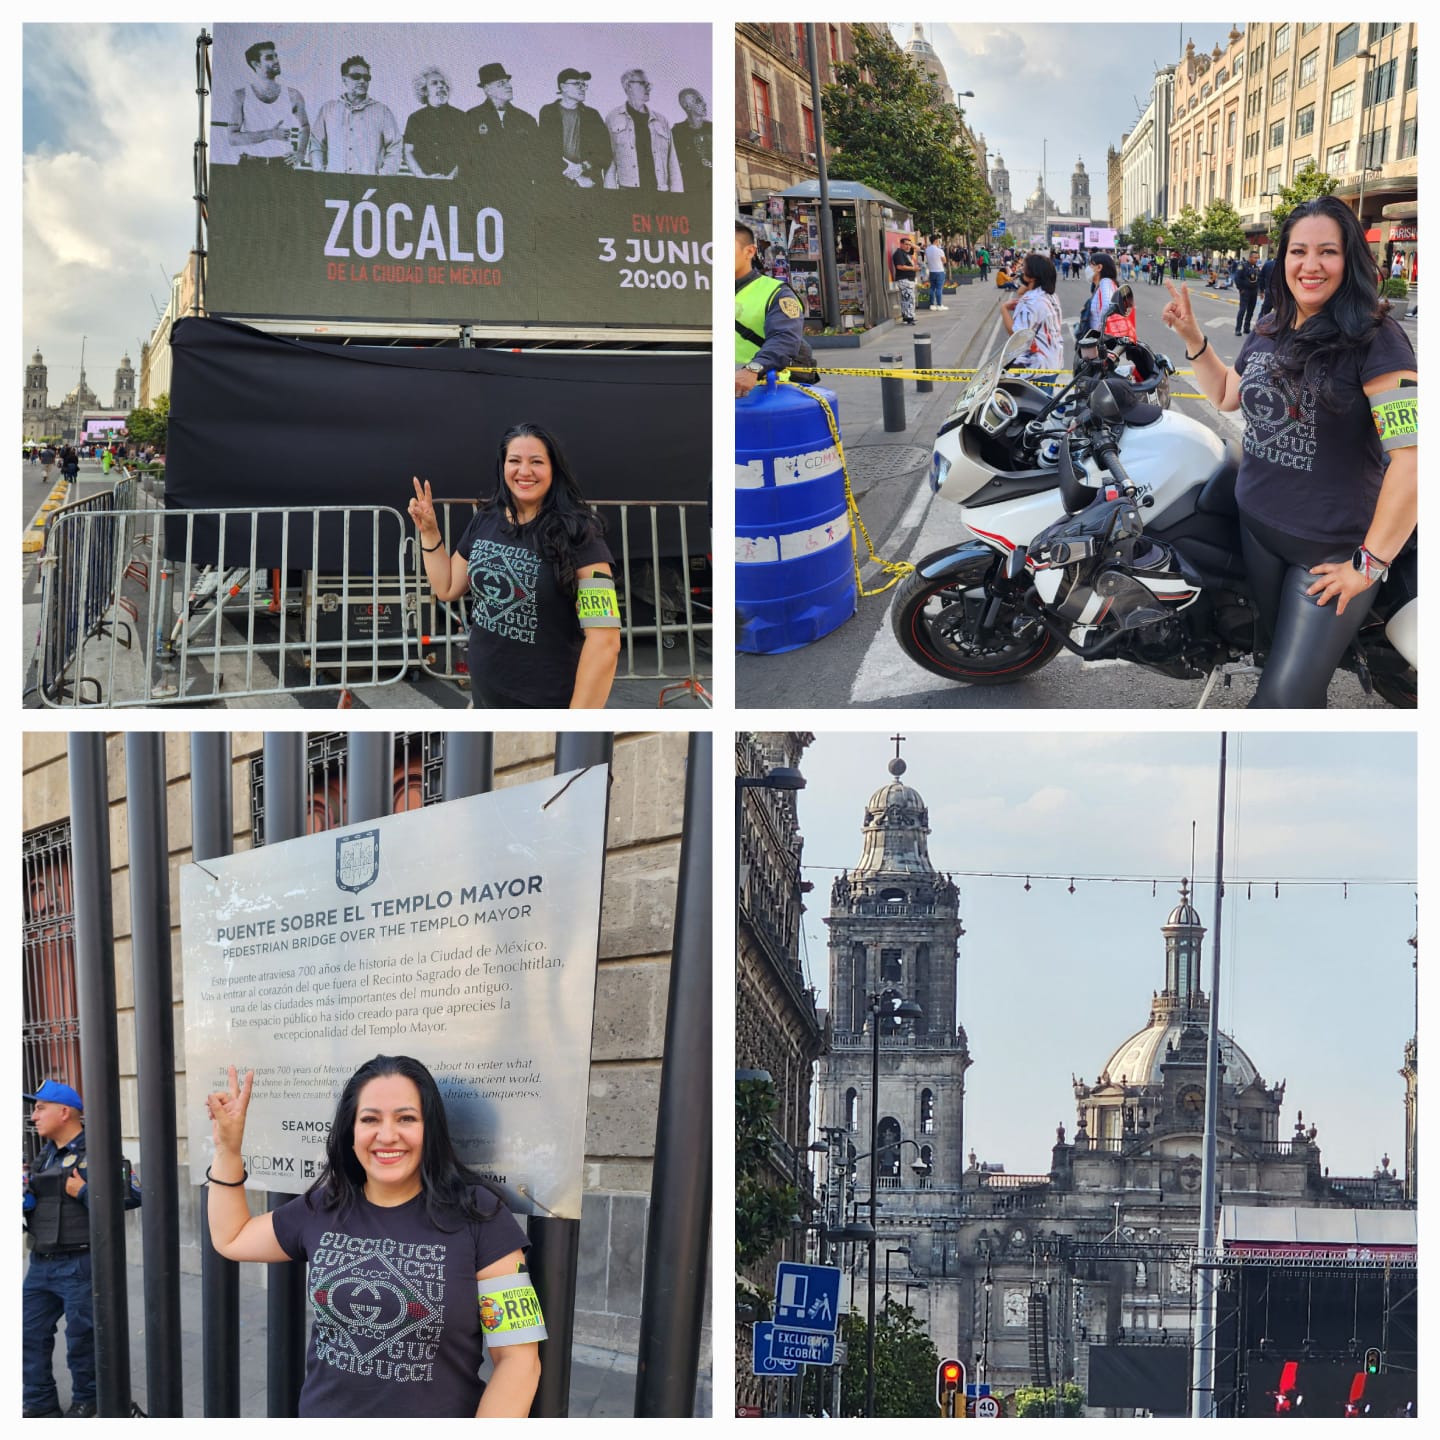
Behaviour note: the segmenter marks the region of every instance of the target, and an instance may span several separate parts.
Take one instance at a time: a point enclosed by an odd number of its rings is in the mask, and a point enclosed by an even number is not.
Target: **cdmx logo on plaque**
[[[366,831],[340,837],[336,841],[336,885],[347,892],[358,893],[378,879],[380,839],[378,828]]]

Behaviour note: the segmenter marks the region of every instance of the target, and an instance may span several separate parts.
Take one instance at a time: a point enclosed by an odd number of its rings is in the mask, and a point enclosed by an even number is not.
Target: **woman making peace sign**
[[[539,1380],[538,1341],[546,1336],[524,1264],[525,1234],[494,1192],[460,1163],[452,1144],[439,1090],[425,1065],[407,1056],[377,1056],[355,1072],[342,1091],[326,1146],[326,1164],[311,1189],[274,1211],[251,1216],[244,1193],[243,1135],[254,1075],[229,1068],[228,1087],[207,1096],[215,1149],[205,1210],[212,1243],[222,1256],[239,1262],[307,1261],[307,1302],[313,1320],[298,1413],[300,1417],[526,1417]],[[487,1347],[494,1366],[488,1385],[477,1377]]]
[[[537,425],[521,423],[501,439],[494,492],[480,503],[453,554],[447,553],[437,521],[429,482],[415,478],[408,513],[418,529],[427,576],[438,600],[470,599],[468,658],[471,689],[477,708],[604,708],[612,685],[620,648],[620,616],[609,551],[599,517],[585,501],[554,438]]]
[[[1417,366],[1410,341],[1378,296],[1379,272],[1354,212],[1331,196],[1296,205],[1282,227],[1272,287],[1274,306],[1243,344],[1232,370],[1218,357],[1194,316],[1187,287],[1172,285],[1162,319],[1183,340],[1200,390],[1221,411],[1244,411],[1243,455],[1235,488],[1246,565],[1270,648],[1252,706],[1263,708],[1324,708],[1330,677],[1370,611],[1376,589],[1417,525]]]

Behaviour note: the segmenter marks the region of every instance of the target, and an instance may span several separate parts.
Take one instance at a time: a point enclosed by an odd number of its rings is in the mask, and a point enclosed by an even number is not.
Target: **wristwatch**
[[[1367,580],[1382,583],[1387,579],[1389,572],[1389,564],[1380,560],[1362,545],[1353,552],[1351,563],[1354,569],[1364,575]]]
[[[758,376],[762,376],[766,373],[764,366],[752,360],[751,362],[747,362],[743,368],[747,369]]]

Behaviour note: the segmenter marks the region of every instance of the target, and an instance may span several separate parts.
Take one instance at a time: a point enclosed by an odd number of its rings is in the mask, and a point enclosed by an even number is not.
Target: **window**
[[[1226,124],[1226,147],[1233,147],[1236,137],[1238,112],[1232,108],[1228,114]]]
[[[933,1091],[927,1088],[922,1090],[920,1101],[920,1131],[925,1134],[935,1134],[935,1099]]]
[[[1188,138],[1184,143],[1184,168],[1188,169],[1190,162],[1190,144]]]
[[[1405,83],[1405,87],[1407,91],[1414,89],[1417,83],[1418,57],[1418,47],[1412,47],[1408,53]]]
[[[1368,168],[1377,169],[1385,164],[1389,157],[1389,143],[1390,131],[1387,127],[1377,131],[1373,131],[1362,137],[1360,149],[1361,163]]]
[[[1355,22],[1339,30],[1334,38],[1333,64],[1337,65],[1353,57],[1359,47],[1359,26]]]
[[[1285,121],[1282,119],[1275,122],[1270,126],[1268,148],[1276,148],[1283,144],[1284,139]]]
[[[1353,114],[1355,106],[1355,85],[1351,83],[1335,91],[1331,97],[1329,120],[1331,124],[1337,123],[1349,118]]]
[[[881,949],[881,980],[888,983],[898,983],[902,978],[902,949]]]
[[[1367,46],[1374,44],[1377,40],[1392,33],[1399,28],[1399,22],[1377,22],[1368,24],[1367,35]]]
[[[1348,172],[1348,143],[1335,146],[1326,152],[1325,162],[1325,170],[1329,175],[1337,177]]]
[[[1297,81],[1297,89],[1302,89],[1315,81],[1318,59],[1318,48],[1301,57],[1299,63]]]
[[[1291,40],[1290,26],[1288,24],[1280,27],[1274,32],[1273,54],[1277,57],[1288,52],[1290,48]]]
[[[1397,154],[1397,158],[1410,158],[1415,156],[1417,152],[1417,117],[1412,117],[1402,123]]]
[[[1218,171],[1214,168],[1210,168],[1209,174],[1208,198],[1213,201],[1216,195],[1217,177]]]
[[[841,55],[839,30],[831,24],[828,28],[829,36],[829,48],[830,60],[832,67],[841,62]]]
[[[1245,113],[1247,119],[1256,117],[1261,111],[1263,99],[1263,90],[1258,87],[1247,94]]]
[[[802,66],[806,64],[808,54],[806,36],[806,25],[797,23],[792,26],[794,38],[795,54]]]
[[[1241,55],[1236,57],[1234,64],[1234,73],[1238,76],[1242,74],[1244,70],[1245,57]]]
[[[1273,165],[1266,171],[1265,187],[1268,192],[1278,192],[1282,168],[1278,165]]]
[[[1260,143],[1260,135],[1257,130],[1246,135],[1243,146],[1243,158],[1252,159],[1259,155]]]
[[[1223,86],[1227,78],[1228,72],[1222,68],[1217,73],[1215,83],[1217,90]]]
[[[804,149],[807,156],[815,154],[816,150],[814,115],[812,107],[802,105],[802,120],[804,140]]]
[[[1299,32],[1302,37],[1311,33],[1317,28],[1320,22],[1301,22]]]
[[[1375,104],[1387,101],[1395,95],[1398,58],[1393,58],[1383,64],[1375,67],[1368,72],[1365,78],[1362,108],[1367,108]]]
[[[1263,68],[1265,56],[1265,46],[1263,42],[1249,51],[1249,69],[1252,74]]]
[[[763,148],[770,149],[774,148],[774,127],[771,108],[770,87],[766,81],[757,76],[752,76],[752,95],[754,111],[754,128],[758,136],[758,142]]]
[[[1244,175],[1242,179],[1242,198],[1254,198],[1257,189],[1255,172],[1251,172]]]
[[[1293,133],[1293,139],[1300,139],[1312,134],[1314,127],[1315,107],[1313,103],[1296,112]]]
[[[1209,150],[1212,158],[1218,154],[1218,146],[1219,127],[1218,122],[1212,124],[1210,132]]]
[[[1212,92],[1212,85],[1208,82],[1202,86],[1201,94],[1202,98],[1208,97]]]
[[[1283,71],[1273,76],[1270,95],[1271,104],[1276,104],[1284,101],[1288,93],[1288,87],[1289,75],[1288,71]]]
[[[845,1127],[852,1132],[858,1128],[858,1105],[859,1101],[858,1092],[853,1088],[848,1088],[845,1095]]]
[[[1313,164],[1313,158],[1307,155],[1295,159],[1292,164],[1291,178],[1292,182],[1302,173]]]
[[[1227,163],[1225,167],[1225,196],[1228,200],[1233,192],[1233,163]]]

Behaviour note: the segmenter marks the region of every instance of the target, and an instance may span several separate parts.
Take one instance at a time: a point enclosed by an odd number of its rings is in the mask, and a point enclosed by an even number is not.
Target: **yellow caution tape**
[[[915,569],[912,563],[886,561],[878,555],[861,516],[852,488],[842,440],[832,408],[824,396],[814,389],[790,380],[778,382],[790,386],[809,396],[820,405],[826,417],[831,436],[841,463],[849,522],[853,564],[858,594],[863,597],[882,594]],[[890,577],[885,583],[873,589],[865,589],[861,576],[861,564],[856,537],[857,530],[864,539],[869,560]]]

